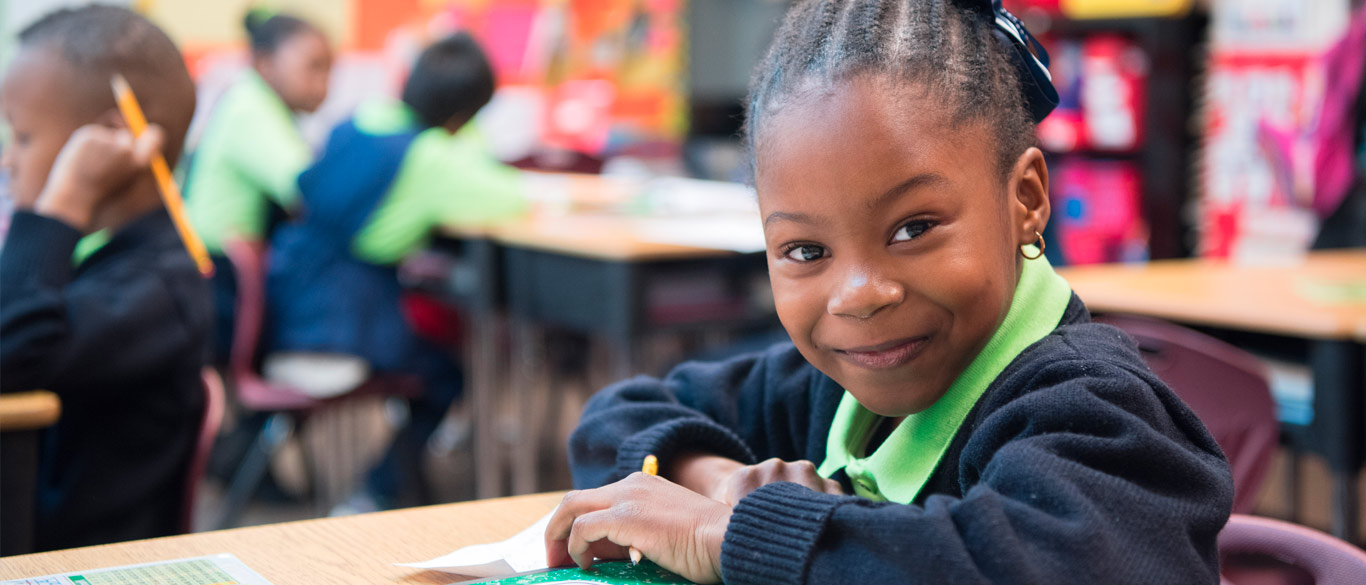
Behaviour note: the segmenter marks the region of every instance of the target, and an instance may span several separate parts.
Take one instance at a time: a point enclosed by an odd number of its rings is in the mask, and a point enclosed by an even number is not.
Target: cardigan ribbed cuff
[[[22,282],[36,283],[48,287],[62,287],[71,281],[74,271],[73,254],[76,246],[82,236],[78,230],[59,220],[27,211],[17,211],[13,214],[8,234],[5,239],[4,251],[0,258],[0,281],[10,285]]]
[[[840,498],[817,492],[793,483],[782,482],[763,486],[742,499],[733,511],[722,546],[721,564],[723,581],[729,585],[799,584],[804,582],[812,553],[833,510],[841,504]]]
[[[661,467],[666,466],[673,456],[682,453],[708,453],[736,460],[746,464],[755,463],[755,457],[741,439],[730,430],[709,420],[701,418],[684,418],[653,426],[633,435],[623,442],[618,449],[616,467],[612,481],[616,481],[642,469],[643,460],[648,455],[655,455],[660,461]]]

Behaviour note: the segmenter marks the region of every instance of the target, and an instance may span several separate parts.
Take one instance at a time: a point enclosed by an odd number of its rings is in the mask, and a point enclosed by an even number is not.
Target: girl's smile
[[[908,93],[876,75],[853,76],[803,93],[770,115],[754,137],[758,193],[777,313],[795,344],[809,362],[837,382],[867,408],[885,416],[902,416],[924,410],[937,401],[984,347],[1008,312],[1021,271],[1019,246],[1034,243],[1047,218],[1047,172],[1037,148],[1026,151],[1011,168],[1002,168],[992,127],[982,121],[956,117],[957,105],[935,100],[933,93]]]
[[[929,337],[915,337],[878,344],[841,349],[837,348],[833,351],[847,361],[861,367],[873,370],[881,370],[894,368],[907,364],[919,356],[929,341]]]

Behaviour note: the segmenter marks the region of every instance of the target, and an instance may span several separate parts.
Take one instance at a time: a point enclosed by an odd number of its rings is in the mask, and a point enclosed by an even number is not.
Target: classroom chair
[[[57,422],[61,409],[60,399],[53,393],[44,390],[18,394],[7,394],[0,398],[4,403],[0,408],[0,556],[34,553],[35,519],[34,503],[36,499],[41,436],[44,430]]]
[[[1223,583],[1230,585],[1288,585],[1308,582],[1314,585],[1358,585],[1366,581],[1366,552],[1346,542],[1316,530],[1283,521],[1234,513],[1218,537]]]
[[[195,448],[192,454],[187,473],[179,528],[181,533],[187,534],[193,532],[193,523],[199,489],[203,481],[211,451],[221,425],[225,407],[225,393],[221,377],[212,367],[206,367],[201,374],[205,393],[205,407]]]
[[[416,396],[421,390],[420,381],[410,376],[369,376],[349,391],[314,393],[262,376],[256,368],[258,350],[266,309],[265,287],[266,269],[266,251],[262,245],[233,240],[225,246],[225,252],[234,270],[238,289],[233,341],[229,356],[229,370],[238,403],[247,410],[271,414],[256,432],[256,438],[229,483],[227,493],[214,526],[219,529],[232,527],[236,524],[247,502],[259,486],[272,460],[289,438],[299,432],[310,417],[322,409],[356,397],[377,395],[400,397]],[[305,443],[303,452],[311,489],[319,512],[325,512],[334,502],[327,501],[317,484],[321,469]],[[321,372],[302,376],[296,370],[292,379],[310,378],[329,381],[350,377],[350,373]],[[355,445],[356,441],[340,439],[329,442],[334,445]]]
[[[1204,423],[1229,460],[1235,485],[1234,512],[1244,513],[1252,511],[1279,440],[1279,428],[1274,403],[1262,364],[1250,354],[1216,339],[1186,328],[1156,319],[1126,315],[1106,315],[1096,320],[1118,327],[1133,337],[1150,368],[1180,396]]]

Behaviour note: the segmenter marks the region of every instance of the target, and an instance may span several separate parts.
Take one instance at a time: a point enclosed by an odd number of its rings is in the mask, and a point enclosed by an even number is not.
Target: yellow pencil
[[[159,152],[153,155],[150,166],[158,185],[163,202],[188,252],[195,261],[200,272],[207,277],[213,274],[213,264],[203,243],[188,221],[180,192],[174,181],[164,156]],[[147,127],[147,122],[129,84],[123,76],[115,73],[111,82],[117,104],[134,138],[141,136]]]
[[[648,455],[643,459],[642,472],[649,475],[654,476],[658,474],[658,461],[656,455]],[[629,556],[633,565],[638,564],[642,558],[642,553],[633,546],[629,548]]]

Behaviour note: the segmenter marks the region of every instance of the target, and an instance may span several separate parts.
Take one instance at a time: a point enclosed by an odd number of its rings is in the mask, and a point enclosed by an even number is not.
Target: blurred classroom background
[[[507,225],[477,230],[451,225],[400,267],[409,322],[464,363],[465,391],[421,454],[429,485],[419,504],[569,488],[563,441],[591,392],[627,375],[660,373],[684,359],[716,357],[782,339],[766,278],[763,243],[738,134],[748,78],[788,4],[780,0],[295,0],[267,4],[320,26],[337,51],[327,100],[297,121],[308,144],[318,150],[332,128],[367,100],[398,95],[412,61],[427,43],[458,30],[470,31],[486,50],[499,82],[495,97],[475,121],[495,158],[524,170],[531,214]],[[1358,0],[1013,0],[1006,3],[1048,47],[1062,105],[1037,128],[1052,171],[1053,217],[1046,252],[1089,305],[1139,333],[1159,372],[1169,366],[1174,387],[1195,377],[1209,355],[1225,356],[1209,397],[1187,397],[1212,427],[1220,426],[1251,453],[1234,468],[1257,488],[1239,510],[1293,520],[1363,542],[1362,472],[1366,443],[1366,154],[1363,144],[1366,14]],[[253,358],[223,368],[227,399],[218,448],[237,451],[210,462],[195,505],[196,530],[358,512],[349,497],[407,415],[402,401],[382,392],[309,399],[281,406],[257,396],[276,385]],[[199,107],[188,141],[193,151],[218,100],[249,64],[241,25],[249,0],[136,0],[126,3],[164,27],[179,44],[198,83]],[[16,32],[42,14],[77,1],[9,0],[0,7],[0,63],[12,58]],[[237,426],[260,411],[269,421],[242,435]]]

